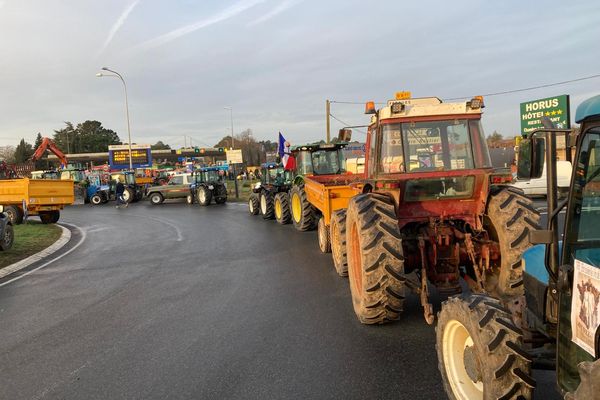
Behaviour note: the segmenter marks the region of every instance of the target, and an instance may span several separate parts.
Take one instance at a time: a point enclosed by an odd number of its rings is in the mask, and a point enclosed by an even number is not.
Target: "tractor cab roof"
[[[200,170],[201,172],[212,171],[219,171],[223,169],[215,166],[210,166],[212,167],[201,167]]]
[[[307,151],[312,152],[320,150],[331,151],[335,151],[344,148],[349,144],[346,142],[338,142],[336,143],[314,143],[310,144],[298,145],[291,146],[291,152],[293,153],[301,151]]]
[[[576,123],[580,123],[586,119],[590,117],[600,115],[600,95],[588,99],[583,102],[578,106],[576,110],[575,121]]]
[[[265,163],[261,164],[261,167],[267,169],[275,169],[284,167],[281,165],[283,164],[272,162],[267,162],[269,163]]]

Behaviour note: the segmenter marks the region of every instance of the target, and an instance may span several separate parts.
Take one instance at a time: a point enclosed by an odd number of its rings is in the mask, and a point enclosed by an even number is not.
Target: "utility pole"
[[[326,143],[330,143],[330,102],[327,98],[326,103]]]

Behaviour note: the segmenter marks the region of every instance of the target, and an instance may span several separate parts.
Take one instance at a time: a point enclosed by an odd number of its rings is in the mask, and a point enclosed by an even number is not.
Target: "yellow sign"
[[[403,91],[399,92],[396,92],[395,95],[395,99],[398,100],[403,100],[410,99],[411,97],[411,92],[409,91]]]

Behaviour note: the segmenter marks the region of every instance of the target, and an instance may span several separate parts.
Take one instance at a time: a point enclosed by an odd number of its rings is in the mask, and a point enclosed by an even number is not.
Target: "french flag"
[[[282,163],[284,169],[289,170],[295,170],[295,158],[291,155],[289,142],[286,141],[281,132],[279,132],[278,145],[278,153]]]

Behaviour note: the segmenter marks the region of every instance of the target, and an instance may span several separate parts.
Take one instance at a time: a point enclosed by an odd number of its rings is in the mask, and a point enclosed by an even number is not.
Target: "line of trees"
[[[259,165],[266,161],[266,152],[276,152],[278,148],[278,144],[277,141],[271,142],[270,140],[264,141],[256,141],[253,136],[251,129],[246,129],[238,135],[234,135],[233,145],[235,149],[241,149],[244,162],[247,165]],[[213,146],[216,148],[222,147],[225,148],[230,148],[232,145],[232,141],[231,134],[222,138],[218,143]]]

